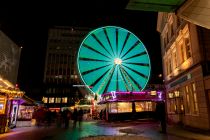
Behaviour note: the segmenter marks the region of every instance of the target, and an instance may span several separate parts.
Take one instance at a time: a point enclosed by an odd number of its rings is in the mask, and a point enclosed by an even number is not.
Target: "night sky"
[[[99,0],[96,2],[90,0],[85,2],[78,1],[77,3],[63,3],[65,2],[44,4],[38,3],[27,3],[16,5],[16,4],[4,6],[0,10],[0,29],[6,34],[19,46],[23,46],[19,68],[18,83],[21,90],[26,91],[26,95],[34,98],[37,94],[41,95],[41,89],[43,81],[45,57],[47,42],[47,38],[48,28],[54,26],[78,26],[94,28],[111,25],[123,27],[137,35],[144,44],[147,49],[150,56],[152,68],[150,83],[156,83],[162,81],[158,78],[158,74],[162,73],[161,53],[160,48],[159,34],[156,30],[157,16],[157,12],[137,11],[133,11],[125,10],[127,0],[121,0],[120,2],[109,0]]]

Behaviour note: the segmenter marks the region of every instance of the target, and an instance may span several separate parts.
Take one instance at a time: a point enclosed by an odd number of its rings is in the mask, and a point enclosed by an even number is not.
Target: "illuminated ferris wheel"
[[[90,32],[86,37],[81,44],[78,52],[77,61],[78,70],[81,78],[84,83],[89,89],[91,91],[96,94],[101,95],[101,94],[113,91],[140,91],[144,89],[149,79],[151,67],[150,60],[148,53],[144,45],[139,38],[129,31],[123,28],[114,26],[106,26],[104,27],[98,28]]]

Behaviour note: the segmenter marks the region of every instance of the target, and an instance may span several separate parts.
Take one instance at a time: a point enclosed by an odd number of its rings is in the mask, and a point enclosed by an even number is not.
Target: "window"
[[[186,101],[186,113],[189,114],[190,112],[190,99],[188,86],[185,87]]]
[[[168,61],[168,69],[169,75],[172,71],[172,65],[171,58],[169,58]]]
[[[153,110],[152,109],[152,102],[135,102],[136,110],[136,112],[149,111],[155,111]]]
[[[171,37],[173,37],[174,33],[173,23],[169,25],[172,27],[170,28],[171,32]]]
[[[193,102],[194,106],[193,110],[193,114],[198,114],[198,104],[196,90],[195,83],[192,83],[193,93]]]
[[[178,64],[177,66],[177,55],[175,50],[172,55],[172,60],[173,58],[172,62],[173,60],[173,67],[174,69],[177,68]]]
[[[186,51],[186,55],[187,59],[191,57],[191,47],[189,38],[185,38],[185,43]]]
[[[49,99],[49,103],[54,103],[54,97],[50,97]]]
[[[165,64],[166,75],[170,74],[169,73],[168,68],[168,61],[166,61]]]
[[[62,99],[62,103],[67,103],[68,99],[67,97],[63,97]]]
[[[166,34],[166,46],[168,44],[169,40],[168,35],[168,31]]]
[[[118,113],[131,112],[132,112],[132,103],[128,102],[119,102],[117,103],[118,105]]]
[[[117,113],[117,103],[112,103],[110,104],[110,108],[109,112],[112,113]]]
[[[181,56],[181,62],[180,60],[181,64],[185,61],[185,57],[184,53],[185,55],[184,50],[184,45],[182,43],[180,47],[181,54],[180,58]]]
[[[48,103],[48,98],[47,97],[43,97],[42,101],[45,103]]]
[[[61,103],[61,98],[56,98],[55,101],[55,103]]]
[[[190,84],[185,87],[186,101],[186,111],[184,111],[188,114],[190,114],[197,115],[199,112],[198,106],[197,95],[195,85],[195,83],[192,83]]]
[[[169,114],[170,113],[174,113],[175,111],[175,101],[173,97],[172,100],[171,98],[168,102],[168,107],[169,105],[168,109]]]
[[[4,96],[0,96],[0,114],[4,114],[5,112],[6,102],[6,98]]]
[[[112,113],[121,113],[128,112],[132,112],[132,103],[130,102],[119,102],[117,103],[112,103],[110,104],[110,108],[109,112]]]

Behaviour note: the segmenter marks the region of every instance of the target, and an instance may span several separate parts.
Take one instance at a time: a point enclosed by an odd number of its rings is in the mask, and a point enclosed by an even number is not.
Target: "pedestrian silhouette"
[[[81,126],[83,119],[83,110],[81,108],[78,112],[78,118],[79,124],[79,128],[81,128]]]
[[[76,128],[76,126],[78,118],[78,113],[76,108],[74,108],[73,117],[72,115],[73,119],[73,128]]]
[[[69,121],[71,117],[71,112],[67,109],[65,110],[64,111],[64,122],[65,128],[68,128],[69,126]]]
[[[162,131],[160,132],[165,133],[166,133],[166,117],[165,102],[163,101],[159,101],[161,102],[157,102],[156,107],[156,114],[157,118],[160,122]]]

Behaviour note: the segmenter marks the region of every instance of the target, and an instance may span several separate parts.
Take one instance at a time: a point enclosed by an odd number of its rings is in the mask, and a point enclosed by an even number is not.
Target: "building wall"
[[[207,130],[210,129],[209,122],[209,99],[206,93],[208,93],[207,86],[210,80],[205,76],[208,76],[204,74],[204,67],[208,60],[208,56],[210,56],[209,50],[210,46],[209,41],[206,36],[210,34],[208,30],[202,28],[203,31],[197,26],[193,24],[177,18],[175,14],[171,13],[158,13],[158,25],[157,29],[161,35],[161,45],[163,64],[164,77],[166,89],[166,93],[167,109],[168,117],[169,121],[170,121],[193,127]],[[204,52],[203,46],[206,50]]]
[[[10,38],[1,31],[0,32],[0,76],[4,79],[8,80],[10,82],[15,85],[17,81],[17,77],[18,73],[19,63],[21,51],[21,47],[17,46]]]
[[[69,27],[58,26],[53,28],[49,29],[48,37],[48,41],[46,54],[45,71],[44,76],[45,90],[46,94],[43,99],[45,103],[47,103],[49,106],[56,107],[68,106],[74,104],[75,101],[80,92],[77,87],[73,87],[74,84],[79,84],[80,82],[77,72],[76,61],[77,54],[77,50],[79,49],[80,44],[84,38],[90,30],[89,28]]]

